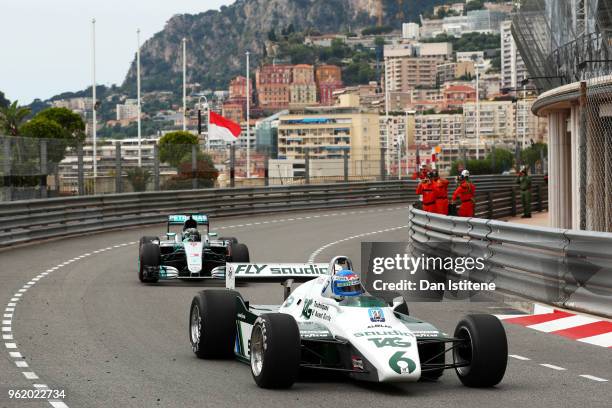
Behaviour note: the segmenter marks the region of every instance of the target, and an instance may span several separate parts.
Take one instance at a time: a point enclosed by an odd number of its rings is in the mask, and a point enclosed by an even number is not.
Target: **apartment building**
[[[529,76],[529,75],[521,56],[517,48],[511,32],[511,21],[508,20],[501,23],[501,88],[509,88],[513,91],[517,88],[521,86],[521,81]]]
[[[260,107],[265,110],[276,110],[285,109],[289,106],[290,100],[290,87],[292,82],[293,66],[289,65],[265,65],[256,70],[256,87]]]
[[[302,64],[293,66],[293,79],[290,88],[290,104],[293,106],[303,106],[316,104],[317,100],[317,89],[314,74],[314,69],[313,65]]]
[[[279,118],[278,135],[278,158],[288,160],[304,160],[307,151],[310,160],[343,160],[346,151],[349,156],[349,170],[352,175],[375,175],[380,173],[380,142],[379,113],[364,111],[357,107],[341,107],[337,106],[310,111],[304,114],[292,114],[284,115]]]
[[[136,99],[126,99],[125,103],[116,105],[116,121],[133,120],[137,120],[138,116],[138,105]]]
[[[480,113],[477,115],[476,102],[468,102],[463,105],[463,115],[465,123],[465,137],[469,139],[475,139],[477,132],[477,117],[479,117],[479,135],[481,139],[490,139],[500,141],[508,141],[510,142],[515,140],[515,107],[513,101],[480,101],[478,108]]]
[[[421,145],[425,144],[431,147],[444,143],[454,143],[460,140],[464,137],[464,119],[462,114],[415,114],[414,135],[415,143]]]
[[[315,77],[317,88],[317,92],[319,103],[322,105],[334,105],[334,92],[342,88],[343,87],[341,69],[339,66],[331,65],[321,65],[316,67],[315,72]]]

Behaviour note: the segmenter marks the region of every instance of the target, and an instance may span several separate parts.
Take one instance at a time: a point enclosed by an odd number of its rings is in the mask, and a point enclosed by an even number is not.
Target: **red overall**
[[[475,203],[474,199],[475,191],[475,185],[465,179],[457,188],[452,197],[453,202],[458,198],[461,200],[461,204],[458,210],[458,216],[465,217],[473,217],[474,215]]]
[[[449,203],[448,194],[448,189],[449,181],[443,178],[439,178],[434,181],[434,188],[436,192],[436,212],[439,214],[448,215],[448,207]]]
[[[416,190],[416,195],[422,195],[423,210],[429,212],[436,212],[436,192],[434,188],[434,183],[427,179],[419,183]]]

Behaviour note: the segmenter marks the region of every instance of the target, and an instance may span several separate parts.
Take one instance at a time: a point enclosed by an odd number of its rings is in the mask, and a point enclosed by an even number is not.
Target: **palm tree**
[[[19,130],[25,119],[31,112],[30,108],[18,106],[18,101],[14,101],[12,104],[6,107],[0,107],[0,132],[10,136],[19,136]]]

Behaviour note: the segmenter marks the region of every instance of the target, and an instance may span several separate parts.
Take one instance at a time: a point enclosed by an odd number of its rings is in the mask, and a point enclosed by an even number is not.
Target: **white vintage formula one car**
[[[254,380],[258,386],[265,388],[278,388],[289,387],[297,380],[300,369],[320,369],[346,373],[354,379],[378,382],[412,382],[423,378],[436,379],[442,375],[444,369],[454,368],[463,385],[474,387],[489,387],[498,384],[504,376],[507,362],[507,340],[503,326],[495,316],[483,314],[469,315],[460,320],[452,336],[443,333],[432,325],[409,315],[406,303],[397,299],[390,305],[381,299],[365,294],[349,259],[345,257],[335,257],[330,264],[301,265],[293,264],[268,265],[227,263],[226,268],[226,289],[201,291],[193,298],[189,318],[189,334],[193,351],[200,358],[235,358],[250,365]],[[278,306],[252,305],[233,289],[236,280],[309,279],[290,294],[290,284],[286,285],[285,302]]]

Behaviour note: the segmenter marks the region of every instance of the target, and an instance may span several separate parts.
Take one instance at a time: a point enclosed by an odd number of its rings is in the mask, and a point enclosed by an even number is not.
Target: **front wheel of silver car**
[[[261,314],[255,322],[251,335],[250,344],[250,361],[252,375],[257,385],[262,388],[289,388],[294,384],[298,377],[301,353],[301,340],[298,326],[293,316],[281,313]]]

